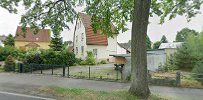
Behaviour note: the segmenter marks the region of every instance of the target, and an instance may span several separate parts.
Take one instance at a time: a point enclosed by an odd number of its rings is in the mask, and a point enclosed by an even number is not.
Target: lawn
[[[93,79],[101,79],[110,80],[114,80],[121,79],[121,73],[120,72],[113,69],[113,68],[109,68],[107,69],[103,69],[95,70],[90,72],[90,78]],[[76,72],[71,74],[72,76],[82,78],[89,78],[89,72],[87,71],[79,71],[81,72]]]
[[[48,93],[53,95],[57,97],[57,99],[61,99],[74,100],[138,100],[138,98],[137,97],[130,94],[126,91],[116,91],[112,92],[96,91],[86,89],[82,89],[72,88],[73,89],[68,88],[52,87],[47,87],[45,88],[40,88],[40,91],[43,93]],[[169,100],[167,99],[166,99],[153,95],[147,100]]]

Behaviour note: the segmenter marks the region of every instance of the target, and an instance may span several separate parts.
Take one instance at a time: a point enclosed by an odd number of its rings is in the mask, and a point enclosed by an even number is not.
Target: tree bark
[[[134,4],[133,21],[132,25],[131,44],[131,77],[132,81],[131,86],[129,90],[130,93],[135,95],[143,99],[144,99],[148,98],[150,94],[150,90],[149,90],[147,74],[148,74],[147,67],[147,60],[146,45],[146,41],[147,31],[149,16],[151,0],[134,0]]]

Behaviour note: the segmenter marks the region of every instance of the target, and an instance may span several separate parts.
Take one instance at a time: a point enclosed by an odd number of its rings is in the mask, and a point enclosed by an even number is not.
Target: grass
[[[202,88],[203,90],[203,84],[202,86],[201,82],[196,81],[191,75],[190,72],[188,72],[182,71],[183,74],[185,74],[181,76],[181,87],[188,88]],[[163,78],[167,77],[174,78],[174,80],[176,76],[176,72],[167,72],[163,73],[153,73],[152,77],[155,78]]]
[[[112,69],[103,69],[95,70],[90,72],[90,77],[94,79],[109,79],[116,80],[117,79],[117,75],[118,73],[118,79],[121,79],[121,73],[119,72],[117,73],[117,71],[111,68]],[[82,72],[78,72],[71,74],[76,77],[81,77],[88,78],[89,76],[89,72],[87,71],[80,71]]]
[[[70,89],[70,88],[52,87],[47,87],[49,88],[40,88],[40,91],[44,93],[54,94],[52,95],[56,96],[61,99],[64,98],[68,100],[137,100],[139,99],[135,96],[130,94],[126,91],[120,91],[108,92],[100,91],[96,91],[85,89],[80,89],[74,88]],[[161,98],[157,96],[153,95],[151,96],[150,96],[148,100],[166,100],[168,99]]]

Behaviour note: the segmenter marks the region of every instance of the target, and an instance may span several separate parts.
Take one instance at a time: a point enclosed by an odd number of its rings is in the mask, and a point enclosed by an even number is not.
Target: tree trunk
[[[132,81],[131,86],[129,90],[130,93],[135,95],[143,99],[145,99],[149,97],[150,93],[149,86],[148,88],[147,69],[147,60],[146,45],[147,27],[148,25],[149,15],[151,0],[134,0],[134,8],[133,17],[131,41],[131,77]]]

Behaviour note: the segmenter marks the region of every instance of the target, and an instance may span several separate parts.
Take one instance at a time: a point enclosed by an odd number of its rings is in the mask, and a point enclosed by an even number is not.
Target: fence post
[[[119,70],[117,70],[117,81],[118,79],[118,74]]]
[[[31,74],[33,70],[33,66],[31,65],[30,65],[30,70]]]
[[[42,73],[42,67],[44,67],[40,65],[41,73],[42,75],[43,71]]]
[[[69,70],[69,65],[68,67],[68,75],[67,73],[68,79],[70,75]]]
[[[63,66],[63,77],[65,77],[65,66]]]
[[[90,78],[90,65],[89,67],[89,80]]]
[[[55,66],[51,65],[49,66],[52,66],[52,76],[53,74],[53,70],[54,68],[53,67]]]
[[[178,70],[178,72],[176,72],[176,86],[180,86],[181,82],[181,74]]]

